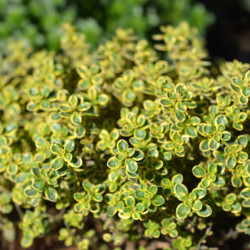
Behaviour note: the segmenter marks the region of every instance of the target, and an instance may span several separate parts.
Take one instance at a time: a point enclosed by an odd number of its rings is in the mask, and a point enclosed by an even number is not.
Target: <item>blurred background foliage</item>
[[[204,35],[207,27],[213,22],[213,15],[207,11],[203,4],[193,0],[180,0],[176,1],[170,0],[105,0],[10,0],[0,0],[0,37],[2,45],[7,43],[11,39],[24,39],[37,49],[46,47],[51,50],[58,50],[61,36],[63,31],[62,27],[62,23],[68,22],[77,26],[78,29],[85,34],[86,40],[94,46],[110,37],[118,27],[134,29],[137,36],[151,38],[151,36],[160,25],[172,24],[176,25],[185,19],[190,25],[199,29],[201,35]]]

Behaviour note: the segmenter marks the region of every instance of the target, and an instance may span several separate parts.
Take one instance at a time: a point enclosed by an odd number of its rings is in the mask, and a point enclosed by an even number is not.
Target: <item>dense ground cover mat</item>
[[[112,39],[102,44],[95,51],[91,50],[83,35],[69,25],[64,25],[64,35],[61,40],[60,52],[39,51],[35,52],[23,42],[11,43],[1,56],[0,81],[0,216],[1,243],[14,241],[18,229],[22,231],[21,246],[30,247],[36,238],[55,236],[67,246],[76,246],[80,249],[121,249],[128,242],[134,242],[135,249],[144,249],[156,239],[164,243],[164,249],[208,249],[207,239],[213,235],[214,225],[225,214],[232,222],[235,233],[249,233],[250,217],[250,161],[247,156],[250,151],[249,141],[250,119],[249,105],[250,89],[250,66],[237,61],[220,63],[219,68],[211,65],[206,51],[196,29],[191,29],[187,23],[181,23],[176,29],[171,26],[161,27],[161,33],[154,36],[156,44],[153,49],[146,40],[138,40],[132,30],[118,29]]]

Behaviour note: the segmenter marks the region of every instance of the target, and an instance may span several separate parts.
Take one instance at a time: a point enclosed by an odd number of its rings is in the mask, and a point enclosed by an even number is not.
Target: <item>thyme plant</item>
[[[239,218],[236,228],[239,232],[249,232],[250,218],[250,192],[249,128],[250,66],[237,61],[223,63],[218,67],[211,65],[202,41],[196,30],[189,27],[187,23],[182,23],[176,28],[163,26],[160,34],[153,36],[158,42],[153,49],[146,40],[138,40],[132,30],[117,29],[115,36],[92,52],[84,37],[69,25],[64,25],[65,32],[61,42],[61,50],[57,53],[44,50],[36,52],[22,42],[10,44],[1,59],[0,77],[0,229],[6,241],[13,241],[16,227],[22,231],[22,247],[30,247],[36,238],[56,234],[66,246],[77,245],[79,249],[87,249],[97,244],[118,249],[127,241],[136,241],[138,248],[143,249],[155,238],[167,242],[167,249],[206,249],[206,239],[213,234],[213,223],[223,214]]]

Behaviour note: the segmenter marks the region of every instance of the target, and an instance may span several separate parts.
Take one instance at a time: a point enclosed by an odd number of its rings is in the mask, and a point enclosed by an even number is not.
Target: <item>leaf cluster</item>
[[[67,246],[78,245],[79,249],[86,249],[99,241],[118,246],[124,244],[124,239],[140,242],[141,238],[148,242],[153,238],[160,238],[170,243],[171,249],[194,249],[201,244],[205,248],[207,236],[211,235],[210,226],[223,212],[244,220],[235,227],[241,232],[249,230],[250,202],[249,118],[250,76],[249,65],[235,61],[222,63],[216,74],[212,72],[202,40],[197,36],[197,31],[189,27],[187,23],[181,23],[177,28],[162,26],[162,33],[154,37],[160,43],[156,47],[160,52],[150,46],[146,40],[138,40],[131,30],[118,29],[114,37],[91,52],[82,34],[69,25],[65,25],[65,35],[62,39],[60,53],[44,51],[34,52],[22,42],[9,45],[2,60],[7,67],[0,70],[0,216],[1,220],[0,229],[6,233],[10,227],[19,225],[23,232],[22,247],[30,247],[35,238],[59,232],[59,238]],[[21,213],[20,220],[11,221],[10,211]]]

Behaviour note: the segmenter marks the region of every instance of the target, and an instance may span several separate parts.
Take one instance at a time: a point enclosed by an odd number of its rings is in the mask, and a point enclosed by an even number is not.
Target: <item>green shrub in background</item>
[[[22,42],[10,44],[1,59],[0,76],[0,229],[5,240],[12,241],[15,237],[15,228],[19,227],[22,231],[22,247],[30,247],[35,238],[56,235],[66,246],[77,245],[80,250],[90,247],[120,248],[128,241],[137,241],[136,246],[143,250],[153,239],[159,239],[167,244],[166,249],[206,249],[206,238],[213,234],[213,226],[223,213],[233,217],[240,217],[236,226],[237,232],[248,232],[250,223],[249,210],[250,202],[249,119],[250,76],[249,65],[235,61],[221,64],[218,70],[207,61],[207,53],[196,31],[190,28],[187,23],[182,23],[177,27],[162,27],[162,33],[153,37],[160,43],[155,46],[167,60],[159,60],[156,50],[150,47],[146,40],[138,40],[131,30],[118,29],[115,36],[91,53],[83,35],[76,32],[72,26],[65,24],[60,53],[44,51],[34,52]]]
[[[77,15],[76,6],[71,3],[68,4],[66,0],[29,0],[31,1],[23,0],[0,0],[0,38],[11,39],[27,39],[33,47],[40,48],[45,46],[52,50],[58,50],[60,47],[60,37],[63,32],[62,27],[62,23],[66,22],[73,23],[77,21]],[[96,42],[102,30],[94,20],[86,20],[78,19],[79,26],[82,26],[90,41],[92,40]],[[1,42],[5,45],[5,40]]]
[[[88,42],[97,45],[99,41],[111,37],[116,28],[133,28],[138,36],[144,37],[148,35],[151,37],[152,29],[162,24],[178,24],[181,20],[186,20],[193,26],[198,28],[203,35],[206,28],[212,21],[212,17],[201,4],[195,4],[193,0],[181,0],[175,1],[169,0],[163,1],[159,0],[155,1],[143,0],[113,0],[109,1],[105,0],[95,0],[89,1],[75,0],[71,1],[63,0],[0,0],[0,38],[2,41],[2,46],[7,43],[10,38],[26,39],[36,48],[42,48],[45,46],[51,50],[58,50],[60,46],[60,37],[63,32],[61,26],[62,23],[67,22],[74,24],[84,33]]]

